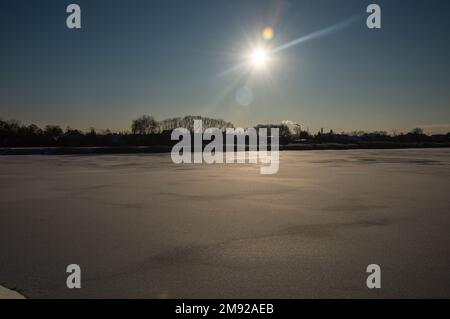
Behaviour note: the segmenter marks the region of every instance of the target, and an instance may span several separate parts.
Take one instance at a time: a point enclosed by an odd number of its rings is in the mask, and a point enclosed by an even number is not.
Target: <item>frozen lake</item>
[[[77,297],[96,298],[110,297],[131,298],[307,298],[450,297],[450,149],[381,150],[297,152],[281,152],[279,174],[270,176],[259,175],[259,165],[173,165],[169,155],[73,156],[0,156],[0,285],[15,289],[31,298]],[[382,268],[382,289],[374,291],[366,288],[366,266],[378,263]],[[82,269],[82,288],[74,291],[66,288],[66,267],[70,264],[79,264]]]

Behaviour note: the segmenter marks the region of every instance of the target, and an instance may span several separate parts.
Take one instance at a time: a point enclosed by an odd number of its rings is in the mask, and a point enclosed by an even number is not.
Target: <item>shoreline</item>
[[[127,154],[153,154],[170,153],[173,147],[161,145],[162,146],[117,146],[95,147],[0,147],[0,156],[27,155],[104,155]],[[332,143],[314,144],[298,144],[280,145],[280,151],[305,151],[328,150],[360,150],[369,149],[373,150],[380,149],[417,149],[440,148],[450,148],[450,143],[396,143],[374,142],[369,143],[347,144]]]
[[[0,285],[0,299],[6,300],[19,299],[25,299],[27,298],[16,291],[12,290]]]

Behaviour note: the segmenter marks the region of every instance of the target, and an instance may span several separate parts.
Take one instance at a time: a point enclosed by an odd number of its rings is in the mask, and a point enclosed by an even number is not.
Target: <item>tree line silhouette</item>
[[[86,132],[68,127],[64,131],[59,125],[47,125],[43,129],[34,124],[25,125],[16,120],[0,120],[0,147],[87,147],[118,146],[172,146],[177,142],[171,140],[171,133],[174,128],[183,127],[192,131],[194,120],[201,119],[203,124],[203,129],[212,128],[218,128],[224,131],[228,128],[234,128],[233,124],[222,119],[217,119],[198,116],[191,116],[172,118],[158,121],[153,117],[146,114],[132,121],[131,126],[131,131],[125,132],[112,132],[108,130],[98,132],[93,128]],[[437,146],[450,146],[450,133],[439,135],[426,135],[422,129],[417,128],[408,133],[392,134],[383,131],[371,132],[356,131],[351,133],[342,133],[338,134],[332,131],[326,132],[321,131],[315,134],[302,130],[299,125],[292,128],[285,124],[268,124],[254,126],[257,130],[261,128],[279,128],[281,145],[341,144],[346,145],[370,144],[379,145],[422,143],[433,143]]]

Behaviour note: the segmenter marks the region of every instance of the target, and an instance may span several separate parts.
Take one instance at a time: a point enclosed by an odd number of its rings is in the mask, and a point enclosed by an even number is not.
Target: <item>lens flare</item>
[[[269,41],[273,39],[275,34],[274,29],[271,27],[267,27],[263,29],[262,34],[262,38],[267,41]]]

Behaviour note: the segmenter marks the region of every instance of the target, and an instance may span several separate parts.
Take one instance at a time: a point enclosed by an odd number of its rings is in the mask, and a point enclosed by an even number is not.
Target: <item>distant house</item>
[[[73,139],[78,139],[83,137],[84,135],[80,132],[77,130],[70,130],[66,132],[65,132],[62,137],[64,138]]]

